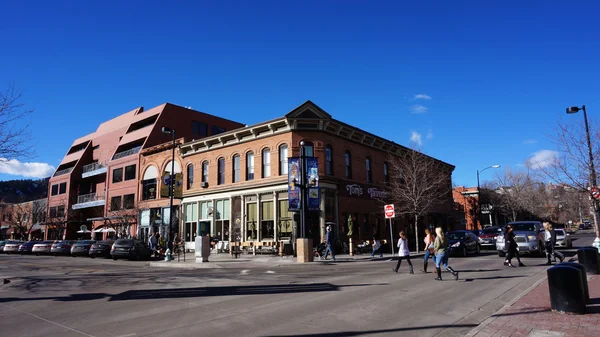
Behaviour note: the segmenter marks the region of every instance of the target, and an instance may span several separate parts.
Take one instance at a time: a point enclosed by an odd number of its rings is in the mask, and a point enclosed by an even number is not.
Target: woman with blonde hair
[[[425,231],[425,240],[424,238],[425,245],[424,266],[422,270],[420,270],[424,273],[428,273],[427,269],[428,267],[428,261],[430,257],[434,260],[434,264],[435,262],[434,249],[434,238],[429,228],[426,228]]]
[[[437,235],[435,239],[434,245],[435,259],[436,272],[437,276],[434,280],[442,281],[441,272],[441,268],[442,266],[448,271],[452,273],[456,280],[458,280],[459,273],[455,271],[448,265],[449,253],[448,244],[448,240],[445,236],[441,227],[437,227],[435,230]]]
[[[548,222],[543,222],[543,226],[545,230],[545,247],[547,258],[547,265],[552,265],[551,256],[555,262],[556,261],[557,256],[562,264],[564,258],[563,254],[555,250],[556,240],[556,233],[554,229],[552,224]]]

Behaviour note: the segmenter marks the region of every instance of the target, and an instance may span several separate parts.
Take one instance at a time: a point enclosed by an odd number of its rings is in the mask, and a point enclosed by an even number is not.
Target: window
[[[271,173],[270,168],[270,149],[266,148],[262,150],[262,178],[265,178],[270,177]]]
[[[132,209],[134,208],[134,204],[135,194],[129,194],[123,196],[123,209]]]
[[[289,211],[288,204],[288,199],[284,200],[278,200],[279,205],[278,206],[278,217],[277,230],[279,238],[287,237],[291,237],[293,228],[292,223],[293,213]]]
[[[58,195],[58,187],[60,186],[56,185],[52,185],[51,188],[51,195],[53,196]]]
[[[383,167],[384,173],[384,182],[387,183],[389,182],[389,169],[388,164],[389,163],[385,162]]]
[[[257,224],[258,219],[257,208],[257,203],[247,203],[246,206],[246,235],[247,241],[252,241],[256,240],[257,236],[258,229]]]
[[[111,200],[111,211],[116,211],[121,209],[121,203],[122,197],[120,196],[116,196],[118,197],[112,197]]]
[[[288,173],[288,149],[287,145],[284,144],[279,147],[279,175],[287,175]]]
[[[333,174],[333,152],[332,147],[331,145],[327,145],[325,151],[325,161],[326,159],[325,171],[326,175],[328,175],[332,176]]]
[[[346,178],[348,179],[352,179],[352,172],[351,153],[348,151],[346,151],[345,154],[345,162]]]
[[[208,129],[207,124],[199,121],[192,121],[192,131],[193,137],[202,138],[206,137],[208,134]]]
[[[123,168],[117,168],[119,169],[114,169],[113,172],[112,182],[115,183],[121,182],[123,179]]]
[[[61,218],[65,216],[65,206],[58,206],[56,209],[56,217]]]
[[[194,176],[194,168],[193,164],[191,164],[187,166],[187,189],[189,189],[193,188]]]
[[[226,131],[225,128],[221,128],[213,125],[211,129],[211,135],[215,135],[223,133]]]
[[[240,156],[236,154],[236,155],[233,156],[233,182],[239,182],[241,178],[240,172],[241,170],[241,161]]]
[[[265,201],[261,203],[260,240],[274,240],[274,208],[273,210],[274,205],[273,201]]]
[[[367,157],[366,160],[366,177],[367,183],[372,183],[372,174],[371,165],[371,161],[370,157]]]
[[[246,180],[253,180],[254,178],[254,156],[253,152],[248,152],[246,156]]]
[[[59,194],[65,194],[66,192],[66,187],[67,183],[66,182],[59,184]]]
[[[209,173],[208,166],[208,161],[204,161],[202,164],[202,182],[208,183],[208,171]]]
[[[125,167],[125,180],[134,180],[136,177],[136,165],[130,165]]]
[[[312,142],[304,142],[304,155],[307,157],[313,157],[314,155],[314,146]]]
[[[225,160],[224,158],[220,158],[219,160],[218,158],[218,180],[217,184],[220,185],[224,184],[225,182]]]
[[[143,180],[142,182],[143,188],[143,193],[142,200],[152,200],[156,199],[157,180],[156,178],[152,178],[152,179]]]

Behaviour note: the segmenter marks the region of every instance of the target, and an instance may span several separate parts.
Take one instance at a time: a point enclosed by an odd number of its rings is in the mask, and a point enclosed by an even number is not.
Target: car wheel
[[[501,257],[505,257],[506,255],[507,254],[503,251],[498,251],[498,256]]]
[[[116,261],[118,259],[115,257],[111,258]]]

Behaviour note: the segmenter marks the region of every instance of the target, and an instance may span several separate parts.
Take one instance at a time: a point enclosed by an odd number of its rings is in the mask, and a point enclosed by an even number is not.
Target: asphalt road
[[[444,282],[433,281],[434,275],[418,273],[422,260],[414,261],[416,274],[408,275],[408,267],[404,262],[398,274],[392,272],[395,261],[374,261],[270,267],[265,264],[253,264],[246,269],[233,268],[188,270],[153,268],[142,262],[47,256],[0,256],[0,277],[10,279],[11,283],[0,287],[0,336],[61,336],[127,337],[148,336],[384,336],[463,336],[475,326],[535,283],[545,272],[545,258],[523,258],[527,267],[511,268],[503,266],[503,260],[494,253],[485,253],[478,257],[450,258],[450,265],[460,272],[460,281],[454,281],[449,273],[444,273]],[[589,246],[594,238],[591,232],[574,235],[574,246]],[[567,256],[575,254],[565,251]]]

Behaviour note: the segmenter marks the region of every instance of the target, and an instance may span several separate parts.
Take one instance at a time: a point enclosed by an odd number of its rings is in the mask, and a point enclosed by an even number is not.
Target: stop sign
[[[385,218],[387,219],[395,217],[395,213],[394,206],[393,204],[387,204],[389,205],[385,205],[384,208]]]

